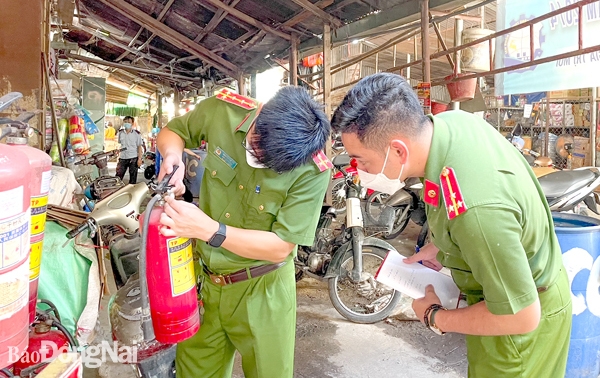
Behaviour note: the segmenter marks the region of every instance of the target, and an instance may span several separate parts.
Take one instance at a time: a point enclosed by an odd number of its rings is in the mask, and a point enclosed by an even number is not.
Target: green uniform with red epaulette
[[[201,102],[190,112],[169,122],[167,127],[184,139],[186,148],[197,148],[204,140],[207,144],[207,156],[203,163],[205,169],[199,199],[199,206],[210,218],[232,227],[273,232],[283,240],[298,245],[312,245],[320,209],[330,177],[329,162],[313,161],[281,175],[270,169],[253,168],[246,163],[246,151],[241,144],[260,110],[260,103],[226,91]],[[198,333],[190,339],[177,345],[177,377],[188,378],[231,377],[235,350],[240,351],[245,377],[278,378],[293,377],[296,313],[296,298],[293,257],[296,248],[282,267],[264,275],[223,286],[211,281],[201,267],[197,269],[204,283],[201,290],[204,306],[203,322]],[[197,241],[196,251],[205,267],[212,274],[228,274],[253,267],[269,264],[269,262],[243,258],[223,248],[214,248],[201,241]]]
[[[450,111],[431,117],[433,124],[433,138],[426,166],[423,197],[434,244],[440,249],[437,258],[443,265],[451,270],[453,279],[462,292],[466,294],[469,306],[484,300],[490,312],[497,315],[514,314],[533,303],[539,297],[542,314],[538,328],[528,334],[497,336],[466,336],[470,377],[492,378],[505,377],[541,378],[564,377],[568,352],[572,316],[570,289],[550,211],[541,188],[532,171],[518,150],[481,118],[461,111]]]

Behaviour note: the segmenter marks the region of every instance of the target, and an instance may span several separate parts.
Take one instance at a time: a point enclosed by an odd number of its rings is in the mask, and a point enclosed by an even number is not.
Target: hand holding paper
[[[428,284],[433,285],[435,292],[440,300],[442,305],[450,309],[456,308],[459,299],[460,291],[454,282],[451,277],[416,263],[412,264],[407,264],[403,262],[404,257],[395,251],[389,251],[385,259],[375,277],[377,281],[393,288],[414,299],[425,297],[425,290]]]

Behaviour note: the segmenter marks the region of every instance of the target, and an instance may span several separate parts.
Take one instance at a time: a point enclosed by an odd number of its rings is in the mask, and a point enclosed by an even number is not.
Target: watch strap
[[[220,245],[224,242],[226,235],[226,225],[222,223],[219,222],[219,227],[218,229],[212,236],[208,241],[209,245],[216,248],[222,246]]]

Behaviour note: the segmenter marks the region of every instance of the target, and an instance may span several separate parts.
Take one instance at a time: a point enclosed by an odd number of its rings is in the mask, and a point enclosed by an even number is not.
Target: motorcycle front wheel
[[[367,324],[379,322],[392,314],[401,297],[401,293],[388,286],[375,281],[374,277],[386,256],[387,250],[374,245],[364,244],[362,253],[363,265],[363,281],[356,283],[350,279],[349,274],[353,266],[353,258],[352,254],[345,256],[340,268],[340,275],[330,278],[328,282],[330,299],[335,309],[344,317],[353,322]]]

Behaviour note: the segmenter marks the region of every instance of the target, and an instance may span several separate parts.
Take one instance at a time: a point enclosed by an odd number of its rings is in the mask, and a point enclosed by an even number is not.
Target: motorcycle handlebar
[[[82,232],[89,228],[89,225],[87,221],[85,221],[75,228],[66,233],[66,237],[69,239],[71,239],[75,237],[81,233]]]

